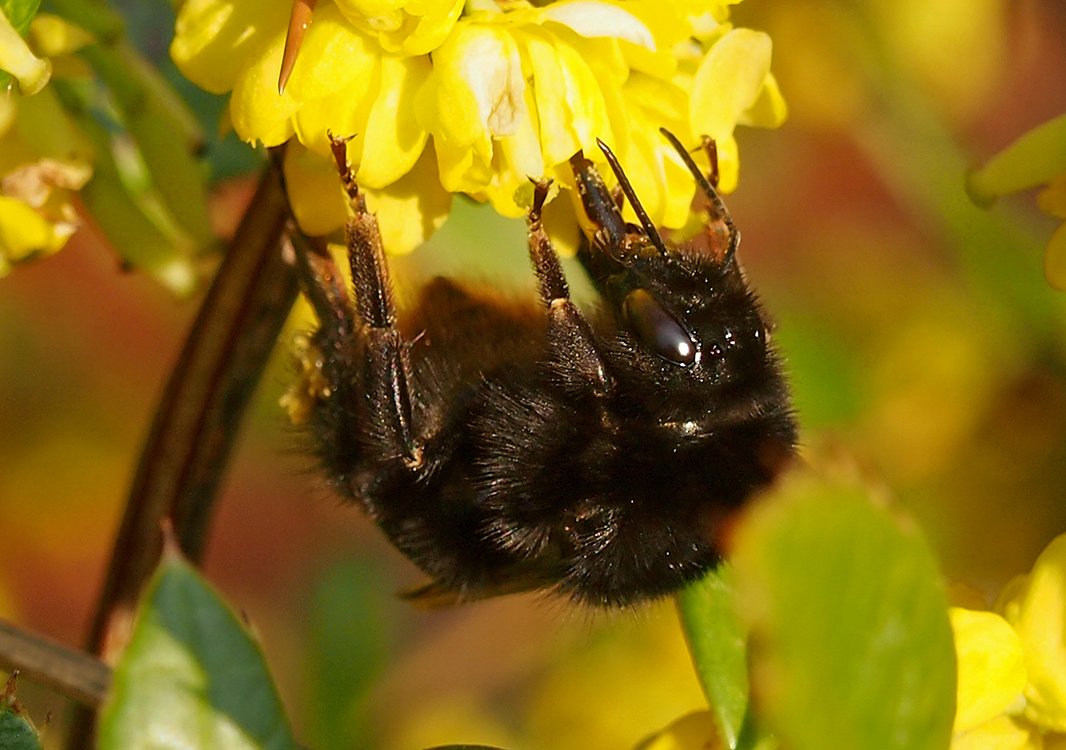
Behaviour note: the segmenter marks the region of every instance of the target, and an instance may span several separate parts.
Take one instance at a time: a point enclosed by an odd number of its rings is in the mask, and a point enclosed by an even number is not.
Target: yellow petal
[[[380,190],[366,189],[367,208],[377,216],[382,235],[383,246],[389,253],[398,254],[407,253],[421,245],[431,234],[443,224],[450,210],[452,194],[444,190],[436,178],[435,155],[431,147],[426,149],[414,167],[398,180]]]
[[[37,254],[54,252],[62,246],[71,233],[73,229],[54,226],[46,220],[35,210],[18,199],[6,196],[0,196],[0,277],[9,272],[12,265],[25,260]]]
[[[37,94],[47,83],[51,74],[51,65],[48,60],[36,57],[30,50],[26,42],[12,25],[5,14],[0,9],[0,69],[9,73],[17,80],[20,93],[27,95]]]
[[[997,197],[1047,183],[1057,175],[1066,172],[1066,114],[1057,117],[1027,132],[989,160],[985,165],[969,174],[967,180],[967,189],[972,199],[980,205],[987,205]]]
[[[335,165],[330,158],[311,151],[294,142],[286,147],[284,159],[284,173],[291,209],[302,231],[311,236],[327,235],[343,226],[347,216],[346,199]]]
[[[95,41],[91,34],[59,16],[46,13],[38,13],[31,23],[30,32],[32,36],[35,48],[43,55],[47,57],[57,57],[75,52]]]
[[[568,126],[569,115],[565,105],[565,81],[549,34],[538,30],[531,30],[522,34],[523,48],[531,70],[540,134],[541,150],[550,164],[563,162],[580,147]]]
[[[1003,615],[1014,627],[1022,642],[1029,682],[1024,693],[1028,701],[1026,716],[1042,728],[1057,731],[1066,731],[1066,534],[1054,539],[1038,558],[1024,587],[1019,588],[1014,597],[1003,603]]]
[[[490,161],[492,154],[491,138],[515,134],[518,128],[518,121],[526,116],[524,95],[525,85],[518,48],[510,34],[503,29],[470,23],[459,23],[445,43],[433,55],[433,72],[419,101],[419,118],[424,127],[434,134],[443,150],[475,149],[481,162]]]
[[[286,93],[290,93],[297,102],[304,103],[326,97],[366,77],[365,67],[372,64],[373,59],[380,56],[380,50],[372,39],[352,27],[335,6],[320,4],[315,13],[314,20],[305,34],[298,59],[286,86]],[[277,73],[276,69],[273,75],[276,83]]]
[[[782,125],[787,117],[787,106],[776,79],[772,73],[768,73],[761,91],[755,102],[739,118],[738,123],[748,126],[770,128],[776,128]]]
[[[546,167],[541,152],[537,129],[531,117],[520,121],[518,130],[514,135],[501,138],[494,145],[494,176],[483,192],[499,214],[515,218],[525,216],[529,204],[520,205],[515,197],[516,191],[532,188],[528,179],[546,177]],[[534,114],[535,110],[532,101],[532,92],[527,90],[527,111]]]
[[[328,131],[339,137],[352,137],[348,144],[348,156],[355,165],[361,160],[363,143],[365,139],[367,121],[379,93],[381,76],[381,55],[369,53],[365,57],[356,57],[359,76],[327,96],[302,103],[294,119],[295,132],[300,142],[324,157],[330,157],[331,153]]]
[[[400,18],[404,4],[403,0],[335,0],[337,7],[354,23],[364,23],[377,28],[397,28],[401,22]]]
[[[957,608],[952,608],[950,614],[955,640],[958,667],[957,704],[954,732],[958,734],[968,731],[1023,704],[1022,693],[1027,681],[1021,641],[1008,622],[995,613]]]
[[[391,253],[405,253],[420,245],[434,231],[442,225],[448,214],[452,196],[442,188],[436,176],[436,156],[431,146],[403,177],[381,190],[364,189],[369,211],[377,215],[385,249]],[[293,143],[286,148],[284,164],[285,176],[293,212],[302,230],[312,236],[326,235],[342,227],[348,216],[347,201],[333,161]]]
[[[706,134],[722,142],[730,136],[741,115],[755,104],[764,89],[769,72],[772,47],[769,35],[747,29],[735,29],[730,31],[712,46],[700,64],[694,77],[690,105],[690,122],[693,133]]]
[[[606,106],[599,82],[583,55],[581,50],[563,39],[556,39],[555,48],[565,83],[566,104],[570,115],[571,128],[577,140],[578,147],[593,149],[597,137],[611,143],[615,140],[608,116]],[[563,155],[561,160],[568,159],[573,152],[567,155]],[[546,154],[549,161],[553,160],[552,154]]]
[[[464,0],[428,0],[422,3],[413,2],[406,5],[403,25],[395,31],[379,34],[379,39],[383,47],[388,51],[410,56],[430,53],[439,46],[448,36],[463,10]]]
[[[491,156],[491,145],[489,158],[483,157],[479,150],[464,146],[455,146],[446,140],[434,138],[434,144],[437,155],[439,180],[448,192],[462,192],[476,197],[491,184],[494,174]]]
[[[565,162],[579,149],[594,150],[596,137],[614,143],[613,131],[608,115],[607,105],[596,77],[580,52],[565,41],[544,31],[531,29],[521,37],[533,77],[542,149],[546,164],[559,164]]]
[[[545,7],[542,12],[542,17],[546,20],[562,24],[583,37],[609,37],[626,41],[653,52],[656,50],[656,42],[649,28],[632,14],[622,8],[593,0],[566,0]]]
[[[726,746],[717,730],[715,718],[710,711],[698,711],[686,715],[675,721],[652,738],[641,745],[642,750],[717,750]]]
[[[1000,716],[969,732],[953,737],[949,750],[1044,750],[1042,735],[1028,723],[1005,716]]]
[[[424,150],[428,134],[411,114],[414,109],[416,94],[432,70],[428,57],[412,57],[402,58],[386,56],[381,61],[381,83],[378,96],[367,120],[363,149],[357,173],[360,184],[368,188],[383,188],[398,179],[410,170]]]
[[[175,25],[175,36],[170,49],[171,56],[183,74],[199,86],[213,93],[223,93],[233,88],[240,73],[252,58],[260,54],[265,42],[285,28],[291,3],[284,0],[265,0],[256,3],[240,2],[236,0],[186,0],[181,5]],[[279,67],[273,73],[275,89]]]
[[[230,103],[230,116],[233,127],[239,137],[250,143],[260,143],[268,147],[278,146],[294,134],[292,118],[300,106],[290,87],[286,87],[285,92],[279,95],[277,82],[281,64],[284,41],[284,32],[279,28],[269,40],[260,54],[253,56],[250,62],[241,72],[235,81]]]

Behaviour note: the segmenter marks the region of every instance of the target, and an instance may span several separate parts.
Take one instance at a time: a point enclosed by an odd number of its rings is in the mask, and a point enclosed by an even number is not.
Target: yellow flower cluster
[[[0,93],[0,276],[6,275],[13,265],[38,255],[52,253],[62,247],[78,225],[77,216],[70,202],[71,192],[80,189],[92,174],[87,148],[47,84],[51,74],[51,64],[47,58],[36,55],[0,10],[0,68],[14,79],[9,89]],[[84,41],[64,23],[51,16],[38,16],[34,21],[36,41],[51,55],[63,54]]]
[[[1059,290],[1066,290],[1066,113],[1026,132],[1006,148],[968,176],[967,188],[976,203],[988,204],[998,197],[1039,186],[1044,186],[1036,199],[1042,211],[1063,222],[1052,235],[1045,254],[1045,274],[1050,284]]]
[[[289,80],[279,86],[291,0],[186,0],[179,14],[171,55],[188,78],[212,92],[231,92],[230,121],[241,139],[271,147],[287,142],[285,172],[294,211],[305,232],[323,235],[342,225],[346,209],[328,158],[328,133],[353,136],[347,153],[386,234],[386,246],[395,253],[415,246],[445,219],[454,192],[489,202],[503,215],[520,216],[529,177],[551,177],[564,187],[573,187],[566,161],[580,148],[592,159],[602,159],[595,143],[599,137],[615,149],[654,222],[672,228],[685,224],[694,187],[685,167],[657,132],[665,126],[693,147],[703,133],[718,140],[724,191],[736,184],[737,152],[733,131],[738,124],[773,127],[784,119],[784,104],[770,70],[771,44],[767,35],[729,24],[727,0],[563,0],[546,4],[509,0],[319,0]]]
[[[1066,750],[1066,534],[1055,539],[1038,558],[1031,573],[1009,583],[993,612],[953,609],[951,613],[958,659],[958,698],[952,750]]]

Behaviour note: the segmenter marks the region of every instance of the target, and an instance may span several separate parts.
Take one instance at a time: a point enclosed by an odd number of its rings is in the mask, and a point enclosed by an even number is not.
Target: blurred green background
[[[1000,202],[988,213],[971,205],[963,192],[964,172],[1029,128],[1066,110],[1066,6],[1057,0],[747,1],[733,10],[737,23],[769,31],[774,41],[774,68],[790,106],[790,119],[780,131],[742,131],[740,188],[727,201],[744,236],[740,258],[779,326],[775,334],[791,372],[807,453],[842,455],[906,506],[934,543],[947,580],[986,599],[1030,564],[1045,543],[1066,528],[1066,297],[1045,285],[1041,255],[1054,223],[1036,212],[1030,195]],[[319,481],[277,403],[291,372],[284,344],[264,379],[223,489],[208,547],[206,573],[259,632],[298,734],[312,747],[412,748],[457,741],[533,748],[624,748],[703,702],[670,603],[626,613],[591,613],[529,595],[426,613],[398,602],[393,593],[421,579],[356,510],[340,506]],[[197,300],[177,301],[152,281],[121,271],[115,257],[89,225],[58,255],[18,270],[0,285],[0,615],[75,646],[83,640],[132,472],[157,398],[195,311]],[[395,276],[408,292],[433,273],[447,273],[531,291],[522,224],[464,204],[428,246],[395,262]],[[211,146],[217,183],[212,211],[221,233],[231,231],[250,188],[247,153],[231,142]],[[171,32],[154,3],[129,3],[128,17],[146,53],[161,59]],[[51,744],[61,736],[63,700],[24,682],[19,695],[38,719],[52,711]],[[216,133],[220,102],[199,93],[194,99],[209,133]]]

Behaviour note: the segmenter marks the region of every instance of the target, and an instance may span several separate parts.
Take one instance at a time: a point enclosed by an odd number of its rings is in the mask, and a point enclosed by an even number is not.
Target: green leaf
[[[946,600],[934,558],[923,538],[907,523],[872,501],[868,489],[857,485],[802,476],[791,478],[781,494],[760,503],[740,530],[734,557],[740,617],[750,625],[752,692],[758,699],[758,713],[778,735],[782,746],[800,750],[831,747],[894,750],[945,749],[949,744],[955,707],[955,656]]]
[[[24,37],[29,28],[30,23],[37,12],[40,5],[40,0],[0,0],[0,9],[14,28]]]
[[[260,649],[235,615],[187,563],[168,552],[150,584],[128,646],[115,670],[113,687],[100,722],[99,750],[134,748],[229,748],[235,750],[269,749],[276,750],[297,748]]]
[[[20,709],[10,694],[0,695],[0,748],[7,750],[42,750],[42,745],[37,732],[33,725]]]
[[[747,647],[746,633],[736,613],[732,569],[725,565],[679,593],[677,599],[682,624],[697,672],[722,738],[729,748],[737,748],[748,709],[749,688],[746,651]]]
[[[152,213],[141,196],[131,193],[118,160],[120,155],[130,150],[122,147],[124,141],[114,136],[92,116],[83,91],[62,81],[54,81],[53,86],[63,99],[64,108],[77,123],[81,132],[92,144],[96,153],[93,176],[80,192],[80,198],[126,266],[144,271],[179,296],[186,296],[195,291],[200,281],[198,269],[194,259],[197,249],[188,238],[179,233],[165,231],[167,222],[158,220],[158,212]]]
[[[169,224],[168,231],[187,238],[201,253],[211,249],[215,243],[207,210],[206,170],[198,154],[203,144],[203,137],[192,113],[156,70],[145,61],[127,42],[118,41],[109,45],[88,45],[79,53],[92,67],[99,79],[108,89],[122,125],[135,144],[149,184],[137,186],[139,192],[152,193],[158,203],[161,223]]]

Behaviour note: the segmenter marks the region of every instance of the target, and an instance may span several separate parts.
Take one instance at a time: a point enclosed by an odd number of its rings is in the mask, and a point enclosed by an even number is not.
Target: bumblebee
[[[538,283],[538,298],[507,300],[452,279],[437,278],[424,287],[414,308],[398,313],[376,217],[369,213],[346,159],[345,141],[331,137],[333,152],[351,207],[345,240],[352,281],[350,291],[326,253],[305,252],[297,260],[302,286],[321,323],[310,339],[317,366],[308,423],[313,449],[337,494],[364,509],[396,547],[428,575],[429,583],[409,595],[424,602],[462,601],[524,590],[547,590],[593,606],[624,606],[669,594],[701,576],[720,561],[722,532],[734,511],[775,477],[794,451],[796,429],[785,379],[770,339],[770,325],[736,261],[740,236],[718,193],[713,142],[705,141],[713,168],[706,177],[677,139],[664,131],[691,172],[708,217],[704,233],[683,242],[667,241],[652,224],[612,151],[599,144],[620,186],[613,194],[581,151],[570,160],[581,203],[594,229],[577,253],[602,302],[592,310],[581,310],[571,300],[566,278],[541,219],[550,184],[537,180],[528,219],[529,254]],[[619,207],[627,200],[641,223],[626,223]]]

